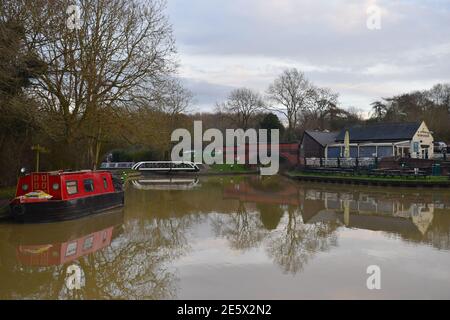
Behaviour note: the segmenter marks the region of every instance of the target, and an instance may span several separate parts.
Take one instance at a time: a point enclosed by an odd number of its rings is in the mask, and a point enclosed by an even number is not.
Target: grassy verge
[[[239,173],[252,172],[256,170],[254,169],[248,168],[247,166],[240,164],[228,165],[230,164],[214,164],[210,166],[210,171],[212,172],[231,173]]]
[[[16,189],[15,185],[14,187],[8,187],[0,188],[0,199],[7,199],[9,200],[13,198],[15,194]]]
[[[330,174],[326,173],[310,173],[298,171],[292,171],[287,173],[288,176],[295,177],[309,177],[330,178],[338,180],[347,180],[375,182],[403,182],[409,184],[418,182],[428,184],[446,184],[450,183],[449,177],[444,176],[438,176],[416,177],[413,176],[409,177],[388,177],[378,176],[360,175],[344,174],[334,173]]]

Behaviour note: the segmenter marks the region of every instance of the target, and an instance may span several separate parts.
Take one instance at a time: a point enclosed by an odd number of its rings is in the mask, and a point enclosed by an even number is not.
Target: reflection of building
[[[236,199],[243,202],[247,202],[267,204],[289,205],[298,206],[300,205],[298,194],[298,187],[294,184],[289,183],[276,185],[271,188],[270,187],[264,188],[261,183],[256,182],[253,184],[246,180],[238,184],[235,184],[224,189],[223,193],[224,199]]]
[[[313,190],[307,190],[305,193],[304,208],[305,215],[304,216],[305,222],[312,223],[319,221],[334,221],[338,220],[347,226],[352,227],[372,230],[394,232],[402,234],[407,233],[416,233],[425,234],[432,222],[434,214],[434,205],[389,199],[383,199],[375,198],[367,194],[361,193],[355,198],[353,194],[345,193],[321,192]]]
[[[298,185],[291,183],[279,183],[279,179],[274,181],[269,179],[264,180],[254,179],[248,179],[236,184],[224,188],[223,195],[224,199],[235,199],[242,203],[251,203],[256,205],[256,210],[259,212],[261,221],[264,227],[268,230],[276,229],[284,213],[283,206],[293,206],[298,207],[300,204],[298,193]]]

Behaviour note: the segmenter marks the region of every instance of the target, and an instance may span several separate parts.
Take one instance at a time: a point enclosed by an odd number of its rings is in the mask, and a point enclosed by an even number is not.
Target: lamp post
[[[40,144],[38,144],[31,147],[31,150],[36,151],[36,172],[39,172],[40,154],[41,153],[46,153],[50,152],[44,147],[40,146]]]

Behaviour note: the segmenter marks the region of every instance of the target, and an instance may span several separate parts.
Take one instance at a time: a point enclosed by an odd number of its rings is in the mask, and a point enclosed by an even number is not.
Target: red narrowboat
[[[10,205],[12,217],[17,221],[26,223],[47,222],[67,220],[78,218],[123,206],[124,202],[124,194],[121,183],[114,179],[111,173],[106,171],[87,171],[71,171],[37,172],[24,175],[19,179],[16,192],[16,197],[11,201]]]

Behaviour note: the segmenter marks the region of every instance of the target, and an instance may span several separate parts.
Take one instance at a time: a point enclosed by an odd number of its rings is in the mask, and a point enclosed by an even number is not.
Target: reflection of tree
[[[433,220],[427,231],[424,235],[414,237],[403,234],[402,236],[404,239],[425,243],[434,247],[440,250],[450,250],[450,216],[448,210],[436,210],[433,217]]]
[[[80,261],[80,265],[85,272],[86,280],[90,282],[83,288],[85,298],[102,298],[115,299],[119,298],[134,299],[163,299],[174,298],[176,294],[176,277],[169,267],[169,263],[182,254],[186,248],[185,231],[192,222],[192,216],[185,216],[177,219],[162,219],[156,218],[142,221],[136,220],[129,220],[124,227],[124,233],[114,241],[110,247],[105,250]]]
[[[120,298],[133,299],[161,299],[174,298],[176,294],[176,278],[169,264],[186,250],[186,230],[197,218],[191,215],[187,215],[181,218],[169,218],[135,219],[129,220],[124,224],[120,234],[115,237],[110,246],[94,253],[83,257],[74,263],[80,266],[84,274],[84,286],[79,290],[68,290],[65,285],[67,267],[71,264],[46,267],[28,267],[19,265],[12,253],[9,266],[0,266],[0,273],[14,279],[15,283],[8,284],[8,288],[0,289],[0,297],[5,298],[23,297],[36,298],[48,298],[52,299],[61,298],[116,299]]]
[[[262,223],[267,230],[271,230],[276,229],[284,213],[284,212],[280,205],[274,204],[275,205],[267,204],[256,204],[256,207],[260,213],[260,218]]]
[[[323,223],[313,224],[304,224],[302,220],[300,212],[295,208],[289,206],[287,217],[284,228],[276,231],[269,236],[267,247],[268,254],[273,258],[275,262],[283,268],[284,272],[294,274],[302,270],[303,267],[314,254],[320,251],[325,251],[337,243],[337,238],[334,232],[336,229],[336,225]]]
[[[225,237],[230,242],[230,247],[234,249],[245,250],[255,247],[260,243],[267,233],[262,224],[258,214],[254,212],[250,213],[246,210],[244,202],[240,202],[236,213],[224,215],[215,215],[212,219],[212,225],[214,232],[217,236]]]
[[[279,177],[273,177],[270,176],[266,177],[252,177],[249,179],[247,181],[250,186],[256,190],[265,192],[274,193],[280,192],[286,188],[286,184],[282,184],[280,179],[277,178]]]

